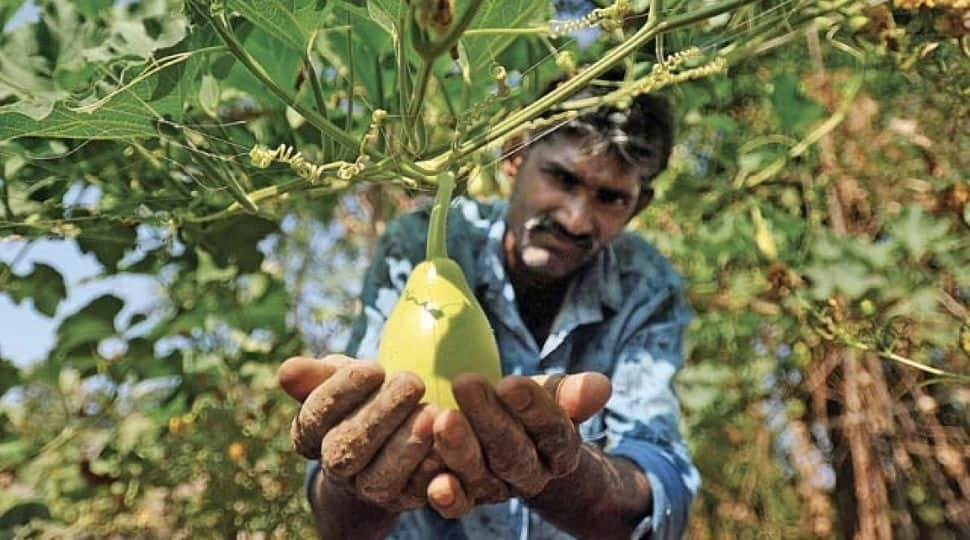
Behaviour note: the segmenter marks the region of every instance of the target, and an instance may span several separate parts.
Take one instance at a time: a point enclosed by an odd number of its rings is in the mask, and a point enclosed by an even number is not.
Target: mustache
[[[570,233],[567,229],[548,214],[543,214],[538,216],[531,218],[525,222],[524,228],[527,233],[538,232],[543,232],[555,235],[565,239],[575,244],[583,249],[588,250],[592,248],[594,243],[592,236],[587,234],[581,235],[577,235]]]

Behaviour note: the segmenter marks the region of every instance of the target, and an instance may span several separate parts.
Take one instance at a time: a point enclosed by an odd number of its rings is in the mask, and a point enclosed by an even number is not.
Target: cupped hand
[[[427,488],[428,501],[444,518],[456,518],[478,505],[499,502],[514,494],[531,497],[539,493],[549,481],[571,473],[577,467],[582,440],[575,426],[603,409],[611,393],[610,381],[603,374],[588,372],[569,376],[505,377],[493,388],[482,376],[471,374],[461,375],[453,381],[453,391],[461,411],[443,411],[433,422],[434,448],[448,469],[433,477]]]
[[[319,459],[327,480],[364,500],[393,511],[412,509],[424,505],[429,482],[443,469],[443,463],[431,453],[434,420],[437,413],[433,406],[419,404],[425,390],[422,381],[412,373],[400,373],[386,380],[383,370],[376,364],[339,355],[330,355],[323,359],[293,357],[284,362],[277,373],[281,387],[302,405],[290,428],[295,450],[309,459]]]

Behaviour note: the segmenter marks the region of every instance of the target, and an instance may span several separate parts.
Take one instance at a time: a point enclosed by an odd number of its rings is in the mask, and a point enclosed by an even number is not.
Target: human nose
[[[578,193],[567,198],[562,206],[562,210],[559,217],[560,224],[565,228],[567,232],[574,236],[585,236],[592,235],[594,231],[594,225],[591,205],[588,196],[584,193]]]

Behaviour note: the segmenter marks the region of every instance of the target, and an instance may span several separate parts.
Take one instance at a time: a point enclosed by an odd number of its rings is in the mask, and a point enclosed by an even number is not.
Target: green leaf
[[[39,312],[49,317],[53,317],[61,300],[66,297],[66,289],[63,278],[53,267],[40,263],[36,263],[31,273],[22,277],[18,277],[4,264],[0,262],[0,275],[6,275],[10,276],[0,289],[10,295],[15,304],[20,304],[24,299],[32,298],[34,306]]]
[[[0,34],[0,102],[14,101],[0,108],[0,112],[7,111],[18,113],[34,120],[39,120],[48,116],[53,109],[55,103],[69,96],[68,90],[59,87],[53,78],[48,59],[42,56],[41,44],[35,34],[37,25],[24,25],[9,33]],[[3,116],[0,116],[0,133],[3,132]],[[53,31],[56,36],[62,32]]]
[[[398,0],[367,0],[367,11],[381,27],[383,27],[389,34],[394,35],[397,23],[400,19],[402,15],[406,14],[408,8],[404,1]],[[341,3],[346,4],[350,7],[356,7],[348,2],[342,0]],[[391,24],[389,28],[385,25]],[[375,18],[374,14],[378,14]]]
[[[368,0],[367,5],[367,12],[373,21],[377,23],[382,28],[391,36],[396,38],[398,32],[396,27],[397,19],[392,16],[381,2],[373,0]]]
[[[341,79],[340,85],[345,87],[349,81],[352,51],[355,84],[363,86],[371,104],[381,103],[383,96],[379,95],[378,77],[385,76],[385,70],[375,71],[375,64],[392,53],[392,41],[385,29],[374,21],[365,10],[344,2],[334,3],[334,9],[327,19],[328,30],[321,31],[316,42],[317,52],[335,68]],[[342,28],[349,24],[353,29],[348,41],[348,32]],[[389,85],[383,84],[384,89]]]
[[[13,363],[6,359],[0,357],[0,396],[2,396],[8,389],[18,385],[21,379],[20,371]]]
[[[14,468],[28,460],[34,455],[36,450],[29,441],[21,439],[0,443],[0,469],[7,470]],[[5,527],[0,524],[0,532]]]
[[[177,13],[171,13],[164,0],[147,0],[131,6],[107,11],[104,2],[47,2],[41,10],[41,20],[35,24],[24,25],[9,34],[0,34],[0,102],[13,101],[0,108],[0,125],[18,121],[19,129],[29,129],[17,115],[33,121],[45,119],[55,112],[60,104],[71,102],[72,106],[64,110],[73,110],[73,99],[95,91],[92,85],[103,85],[117,73],[127,72],[122,68],[133,67],[153,57],[156,52],[179,43],[186,36],[187,18]],[[5,130],[0,129],[0,138],[11,137]]]
[[[182,119],[183,105],[194,90],[194,79],[200,65],[199,54],[194,54],[187,60],[159,69],[153,63],[144,65],[142,73],[129,83],[116,88],[105,97],[79,104],[58,103],[42,123],[11,106],[0,107],[0,141],[24,136],[87,139],[120,139],[158,137],[157,122],[163,117],[175,122]]]
[[[116,366],[112,365],[112,371],[118,371],[119,378],[123,378],[130,372],[136,373],[140,379],[146,379],[181,374],[181,362],[175,361],[172,357],[164,358],[157,358],[154,353],[154,343],[148,339],[140,338],[134,338],[127,343],[127,349],[120,363]]]
[[[233,0],[228,3],[228,8],[235,9],[248,20],[280,41],[294,52],[302,55],[306,50],[310,36],[318,27],[329,4],[320,0]]]
[[[830,297],[838,291],[845,293],[848,297],[853,299],[862,297],[870,289],[886,286],[886,279],[879,275],[875,275],[863,264],[850,261],[842,261],[829,265],[812,266],[806,269],[806,274],[812,279],[812,293],[816,299],[825,299]]]
[[[277,230],[277,224],[260,217],[248,215],[240,215],[203,226],[186,226],[186,232],[207,252],[211,254],[214,262],[220,267],[235,265],[242,274],[259,270],[263,257],[258,248],[258,243],[269,234]]]
[[[65,319],[57,330],[57,346],[54,354],[69,355],[76,353],[79,347],[86,346],[93,348],[102,339],[116,335],[114,320],[124,304],[123,300],[111,294],[107,294],[96,298],[81,310]]]
[[[20,503],[6,510],[0,518],[0,531],[12,529],[17,526],[24,525],[34,519],[45,520],[50,518],[50,512],[47,506],[43,502],[37,501],[29,501]]]
[[[227,314],[226,320],[235,327],[246,330],[258,328],[266,328],[275,331],[282,331],[285,326],[285,319],[290,303],[290,296],[281,282],[275,281],[259,301],[247,304],[245,309],[238,310],[233,313]]]
[[[795,73],[789,72],[784,72],[775,76],[773,83],[773,89],[771,100],[776,116],[781,127],[788,132],[798,132],[823,116],[824,109],[814,101],[809,98],[801,91],[799,79]]]
[[[277,39],[260,28],[248,23],[238,25],[237,34],[247,51],[264,67],[271,78],[285,88],[292,88],[295,82],[302,56],[293,53]],[[223,89],[234,88],[246,93],[253,98],[261,102],[264,107],[281,110],[283,106],[278,97],[272,93],[239,62],[233,62],[227,76],[219,82]]]
[[[115,271],[119,263],[129,249],[134,248],[137,237],[136,230],[130,226],[111,224],[100,224],[84,228],[76,240],[82,252],[87,253],[93,253],[101,264],[111,271]]]
[[[183,13],[172,10],[165,0],[143,0],[125,9],[112,9],[106,18],[110,24],[108,37],[99,41],[98,46],[83,50],[84,58],[89,61],[111,61],[121,57],[132,56],[147,60],[157,51],[174,46],[185,38],[188,28],[188,20]]]
[[[469,28],[523,28],[539,22],[548,19],[552,11],[551,2],[531,0],[484,1]],[[466,49],[471,72],[481,78],[490,77],[490,66],[506,48],[510,46],[516,38],[516,35],[501,34],[495,35],[463,37],[461,41]],[[467,2],[459,2],[455,9],[457,19],[467,6]]]
[[[113,0],[75,0],[74,5],[77,10],[88,18],[96,18],[115,3]]]
[[[156,433],[159,428],[151,419],[140,413],[133,413],[125,417],[118,426],[114,443],[119,453],[123,455],[130,453],[142,442],[149,442],[157,437]]]
[[[909,206],[899,220],[891,225],[890,230],[895,240],[915,259],[920,259],[933,245],[946,236],[950,226],[946,220],[940,220],[925,214],[921,208],[914,206]]]

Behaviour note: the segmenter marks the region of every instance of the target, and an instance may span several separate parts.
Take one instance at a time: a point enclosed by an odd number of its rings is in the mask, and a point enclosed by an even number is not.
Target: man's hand
[[[424,504],[428,483],[441,470],[442,462],[429,454],[433,441],[433,428],[436,412],[430,405],[418,405],[424,393],[424,385],[418,377],[409,373],[398,374],[385,382],[384,371],[376,364],[352,359],[341,355],[331,355],[321,360],[302,357],[289,358],[279,367],[278,378],[283,389],[303,404],[292,425],[291,436],[297,451],[309,459],[320,459],[323,473],[329,483],[362,500],[393,512],[416,508]]]
[[[467,512],[477,505],[499,502],[512,495],[535,496],[552,480],[567,475],[575,470],[579,462],[582,441],[575,425],[596,413],[606,404],[611,392],[609,380],[601,374],[591,372],[561,377],[505,377],[494,389],[482,376],[471,374],[461,375],[453,381],[453,391],[462,411],[443,411],[433,423],[435,449],[449,470],[434,477],[427,489],[429,502],[444,518],[455,518]]]

